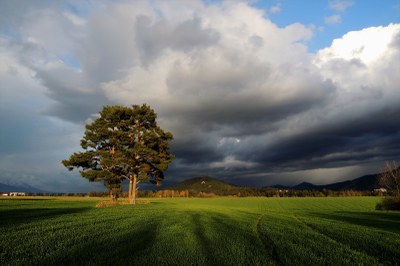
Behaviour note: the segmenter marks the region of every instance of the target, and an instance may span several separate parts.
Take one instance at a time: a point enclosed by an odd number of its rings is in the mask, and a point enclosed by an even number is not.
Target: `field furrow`
[[[277,253],[277,249],[272,239],[268,238],[268,235],[264,234],[261,229],[261,223],[262,219],[267,215],[265,214],[261,214],[257,220],[256,225],[256,230],[258,238],[265,249],[266,255],[270,260],[269,261],[270,265],[278,265],[282,264],[279,261],[279,257]]]

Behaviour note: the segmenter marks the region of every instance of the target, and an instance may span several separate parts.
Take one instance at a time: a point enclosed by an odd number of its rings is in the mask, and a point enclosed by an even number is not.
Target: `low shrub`
[[[98,208],[108,207],[118,205],[118,202],[116,201],[103,201],[96,204],[97,209]]]
[[[393,197],[387,197],[382,200],[382,202],[381,202],[376,205],[376,209],[379,210],[400,210],[400,195]]]

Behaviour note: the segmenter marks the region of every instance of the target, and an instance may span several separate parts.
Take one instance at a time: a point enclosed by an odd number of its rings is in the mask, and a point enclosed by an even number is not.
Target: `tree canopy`
[[[106,186],[110,189],[111,196],[116,199],[117,192],[121,189],[121,183],[124,179],[129,180],[129,199],[130,203],[135,204],[136,200],[136,187],[139,182],[151,180],[149,181],[157,186],[164,178],[163,171],[167,170],[169,164],[174,157],[169,150],[169,143],[173,138],[172,132],[166,132],[158,126],[156,121],[157,115],[147,104],[141,106],[135,105],[131,107],[119,106],[104,106],[99,117],[91,123],[86,125],[84,136],[80,143],[84,151],[71,154],[69,159],[61,161],[70,170],[76,168],[80,169],[80,174],[90,181],[103,181]]]

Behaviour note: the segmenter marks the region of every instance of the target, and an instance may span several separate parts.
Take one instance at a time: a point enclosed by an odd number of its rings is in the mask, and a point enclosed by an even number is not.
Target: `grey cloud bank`
[[[305,181],[328,183],[378,170],[385,160],[400,159],[400,87],[400,23],[351,32],[314,54],[307,52],[307,42],[313,35],[313,29],[297,23],[281,28],[272,23],[263,12],[240,2],[206,5],[201,2],[179,3],[135,1],[131,2],[103,3],[87,12],[87,6],[76,5],[75,12],[53,4],[38,8],[30,5],[8,24],[13,33],[0,35],[0,78],[1,82],[0,115],[1,129],[0,182],[13,183],[24,182],[43,189],[58,191],[83,191],[101,187],[87,182],[76,173],[70,173],[60,165],[60,161],[79,149],[79,140],[83,134],[84,124],[106,104],[122,104],[126,105],[148,103],[158,112],[160,124],[175,135],[171,150],[177,156],[166,175],[170,182],[201,175],[210,175],[236,183],[261,186],[278,183],[293,184]]]

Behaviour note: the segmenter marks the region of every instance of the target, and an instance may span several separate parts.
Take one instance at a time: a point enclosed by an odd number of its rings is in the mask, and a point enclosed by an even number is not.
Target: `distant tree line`
[[[224,197],[336,197],[359,196],[386,196],[387,194],[380,191],[362,191],[350,190],[336,191],[325,189],[321,191],[315,190],[298,190],[286,189],[264,188],[238,188],[230,191],[223,191],[207,192],[192,190],[174,190],[168,189],[155,191],[149,190],[138,191],[136,195],[140,198],[185,198],[192,197],[201,198]],[[109,191],[96,191],[94,190],[87,193],[24,193],[28,196],[63,196],[96,197],[109,197]],[[120,191],[118,193],[118,197],[125,198],[129,198],[129,193]]]
[[[313,190],[287,190],[267,188],[244,188],[228,192],[224,191],[218,192],[206,192],[191,190],[185,190],[181,191],[175,190],[162,190],[154,191],[150,190],[138,191],[138,198],[183,198],[192,197],[201,198],[224,197],[336,197],[359,196],[383,196],[382,192],[368,191],[345,190],[341,191],[334,191],[325,189],[321,191]],[[91,197],[108,197],[108,192],[102,191],[90,191],[87,195]],[[124,198],[128,198],[128,193],[122,191],[118,197]]]

